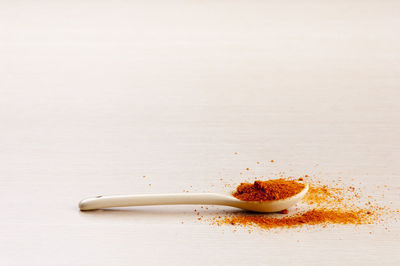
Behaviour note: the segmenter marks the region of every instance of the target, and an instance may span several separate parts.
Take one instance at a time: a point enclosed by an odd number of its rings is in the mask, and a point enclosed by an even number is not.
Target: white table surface
[[[218,227],[197,221],[193,206],[132,208],[126,210],[78,212],[77,204],[80,199],[98,194],[224,191],[226,182],[234,185],[252,176],[265,177],[311,175],[327,181],[341,177],[344,182],[360,184],[369,193],[380,195],[376,186],[391,185],[382,202],[393,201],[393,208],[399,208],[400,180],[400,1],[151,1],[119,1],[0,1],[0,265],[193,265],[300,264],[399,265],[400,225],[396,223],[358,227],[340,226],[328,229],[291,230],[278,233],[240,230],[234,233],[231,227]],[[209,218],[229,208],[211,208],[202,214]]]

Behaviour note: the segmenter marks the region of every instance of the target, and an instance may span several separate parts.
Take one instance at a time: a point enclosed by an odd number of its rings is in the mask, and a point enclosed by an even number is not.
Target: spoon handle
[[[210,205],[230,205],[232,199],[227,195],[212,193],[179,193],[175,194],[149,194],[129,195],[99,196],[85,199],[80,202],[79,205],[80,210],[93,210],[105,208],[118,207],[138,206],[155,205],[166,205],[187,204],[191,204],[195,205],[199,204]]]

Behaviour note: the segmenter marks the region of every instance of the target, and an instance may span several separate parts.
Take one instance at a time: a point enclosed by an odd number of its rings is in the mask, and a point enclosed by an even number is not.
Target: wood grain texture
[[[225,183],[236,185],[249,177],[293,176],[306,174],[328,180],[342,177],[343,181],[364,187],[364,192],[380,196],[376,186],[391,185],[382,201],[399,208],[400,176],[400,19],[400,1],[119,1],[113,1],[36,1],[0,1],[0,238],[0,265],[7,265],[215,265],[264,264],[353,265],[399,265],[400,226],[397,222],[382,226],[336,227],[327,229],[291,230],[278,233],[234,231],[229,227],[217,227],[198,221],[192,206],[155,207],[79,213],[77,203],[81,198],[100,194],[226,191]],[[228,209],[211,207],[203,215],[210,217]]]

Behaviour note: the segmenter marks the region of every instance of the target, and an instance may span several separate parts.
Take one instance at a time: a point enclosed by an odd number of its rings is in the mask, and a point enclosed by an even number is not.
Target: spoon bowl
[[[221,205],[234,207],[250,211],[265,213],[266,212],[278,212],[287,209],[301,200],[307,192],[309,188],[308,184],[306,184],[303,190],[294,196],[279,200],[263,201],[246,201],[240,200],[229,194],[209,193],[190,193],[168,194],[150,194],[103,196],[91,197],[80,201],[79,206],[80,210],[84,211],[93,210],[116,207],[144,206],[153,205],[176,205],[180,204],[195,205]]]
[[[309,188],[307,183],[303,189],[303,190],[291,197],[279,200],[259,201],[245,201],[234,198],[236,197],[230,196],[238,201],[234,207],[237,207],[242,209],[251,211],[264,213],[269,212],[278,212],[289,208],[299,202],[307,193]]]

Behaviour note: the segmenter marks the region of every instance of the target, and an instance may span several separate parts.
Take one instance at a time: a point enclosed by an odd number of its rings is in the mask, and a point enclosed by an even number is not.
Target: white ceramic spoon
[[[264,201],[242,201],[228,194],[208,193],[190,193],[168,194],[153,194],[131,195],[100,196],[84,199],[79,203],[79,207],[82,211],[116,207],[142,206],[151,205],[175,205],[179,204],[198,205],[222,205],[234,207],[257,212],[278,212],[287,209],[301,200],[308,191],[309,186],[306,184],[304,189],[296,195],[282,200]]]

